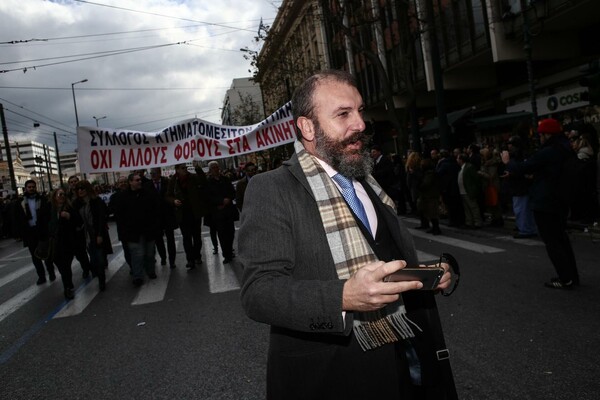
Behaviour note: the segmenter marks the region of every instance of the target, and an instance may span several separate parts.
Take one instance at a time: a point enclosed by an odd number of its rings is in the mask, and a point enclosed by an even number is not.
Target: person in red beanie
[[[574,254],[569,237],[566,231],[569,206],[560,195],[561,188],[557,184],[563,165],[572,152],[569,141],[563,133],[562,125],[556,120],[551,118],[540,121],[538,129],[541,145],[540,149],[525,161],[519,162],[510,158],[508,151],[502,151],[502,162],[507,165],[507,174],[519,176],[532,173],[533,179],[529,194],[531,205],[538,231],[544,243],[549,257],[558,275],[545,283],[546,287],[557,289],[571,289],[579,284],[579,277]]]

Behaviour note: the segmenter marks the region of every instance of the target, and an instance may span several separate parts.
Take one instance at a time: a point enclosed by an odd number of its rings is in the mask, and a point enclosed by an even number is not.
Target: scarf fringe
[[[354,333],[363,351],[371,350],[403,339],[407,339],[415,337],[415,333],[413,327],[422,333],[422,329],[418,325],[408,318],[405,307],[402,304],[396,312],[386,315],[379,311],[357,314],[354,321],[353,328]]]

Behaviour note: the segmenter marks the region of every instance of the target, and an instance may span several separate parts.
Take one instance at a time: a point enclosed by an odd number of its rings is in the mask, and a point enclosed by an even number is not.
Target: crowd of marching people
[[[64,186],[47,193],[39,193],[35,180],[28,180],[23,187],[23,195],[2,203],[2,235],[20,240],[29,251],[38,276],[37,285],[56,280],[58,269],[63,285],[66,301],[74,299],[75,291],[73,280],[72,264],[74,257],[80,262],[83,279],[97,279],[100,292],[106,290],[105,270],[108,266],[108,255],[113,253],[111,237],[120,240],[134,287],[140,286],[148,279],[157,279],[156,264],[176,268],[175,230],[180,228],[187,269],[191,270],[202,264],[202,227],[209,226],[215,255],[221,247],[224,265],[230,263],[235,256],[233,245],[235,231],[234,222],[239,219],[239,209],[243,203],[243,192],[250,178],[257,170],[251,161],[236,175],[222,173],[218,162],[210,161],[207,174],[198,163],[192,168],[185,164],[175,165],[175,173],[169,177],[162,176],[162,168],[152,168],[148,179],[145,170],[137,170],[125,176],[120,176],[113,188],[107,185],[96,185],[72,175]],[[109,217],[113,217],[116,223],[116,232],[109,230]],[[237,193],[233,183],[239,179],[240,184]]]
[[[211,161],[206,173],[197,162],[193,168],[179,163],[170,177],[163,176],[161,168],[152,168],[148,178],[145,170],[134,171],[126,176],[120,176],[114,186],[92,184],[75,176],[69,177],[67,186],[58,188],[47,194],[39,194],[35,180],[26,181],[22,196],[0,202],[2,236],[20,239],[30,252],[38,277],[37,285],[56,280],[55,266],[60,274],[66,300],[75,297],[71,266],[74,257],[80,262],[83,279],[97,278],[100,291],[106,290],[105,270],[108,265],[108,255],[112,253],[111,235],[120,241],[135,286],[141,286],[146,279],[156,279],[156,264],[176,268],[175,230],[180,228],[185,256],[185,268],[191,270],[202,264],[202,226],[209,227],[213,254],[218,254],[220,245],[224,265],[230,263],[235,256],[233,245],[235,232],[234,222],[238,220],[244,204],[244,194],[249,181],[258,171],[256,165],[248,161],[242,169],[222,172],[219,162]],[[548,119],[541,122],[538,128],[541,137],[548,136],[541,144],[520,136],[513,136],[497,146],[475,143],[463,148],[432,150],[425,153],[411,151],[405,156],[386,157],[379,145],[372,145],[373,176],[396,203],[398,214],[416,217],[421,221],[417,227],[433,235],[441,235],[440,219],[447,219],[447,226],[466,229],[503,226],[505,216],[514,214],[515,226],[514,237],[518,239],[540,236],[551,252],[562,245],[554,240],[565,232],[567,216],[573,222],[589,225],[599,220],[600,164],[597,132],[588,125],[573,129],[565,129],[555,120]],[[574,263],[569,243],[564,253],[553,260],[554,265]],[[552,205],[548,198],[559,198],[567,193],[564,209]],[[561,282],[579,282],[575,271],[563,276]],[[547,220],[560,221],[564,213],[565,226],[546,226]],[[117,232],[109,232],[108,216],[114,216]],[[548,157],[548,147],[565,149]],[[101,198],[110,191],[110,202]],[[546,218],[555,214],[561,218]]]

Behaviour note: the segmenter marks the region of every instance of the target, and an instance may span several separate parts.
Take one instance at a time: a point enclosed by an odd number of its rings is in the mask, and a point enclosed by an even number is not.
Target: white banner
[[[212,123],[195,118],[182,121],[155,132],[119,130],[101,127],[77,127],[78,155],[81,171],[85,173],[97,173],[138,169],[167,166],[197,160],[213,160],[261,151],[295,141],[296,137],[291,110],[291,102],[288,102],[266,119],[254,125],[248,126],[225,126]]]

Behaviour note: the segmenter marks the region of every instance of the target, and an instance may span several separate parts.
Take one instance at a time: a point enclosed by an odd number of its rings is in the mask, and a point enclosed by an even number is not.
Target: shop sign
[[[588,92],[588,88],[582,87],[565,91],[549,96],[536,98],[538,115],[540,116],[576,108],[583,107],[589,105],[589,102],[582,100],[582,94]],[[531,103],[529,102],[524,102],[506,108],[507,113],[525,111],[532,112]]]

